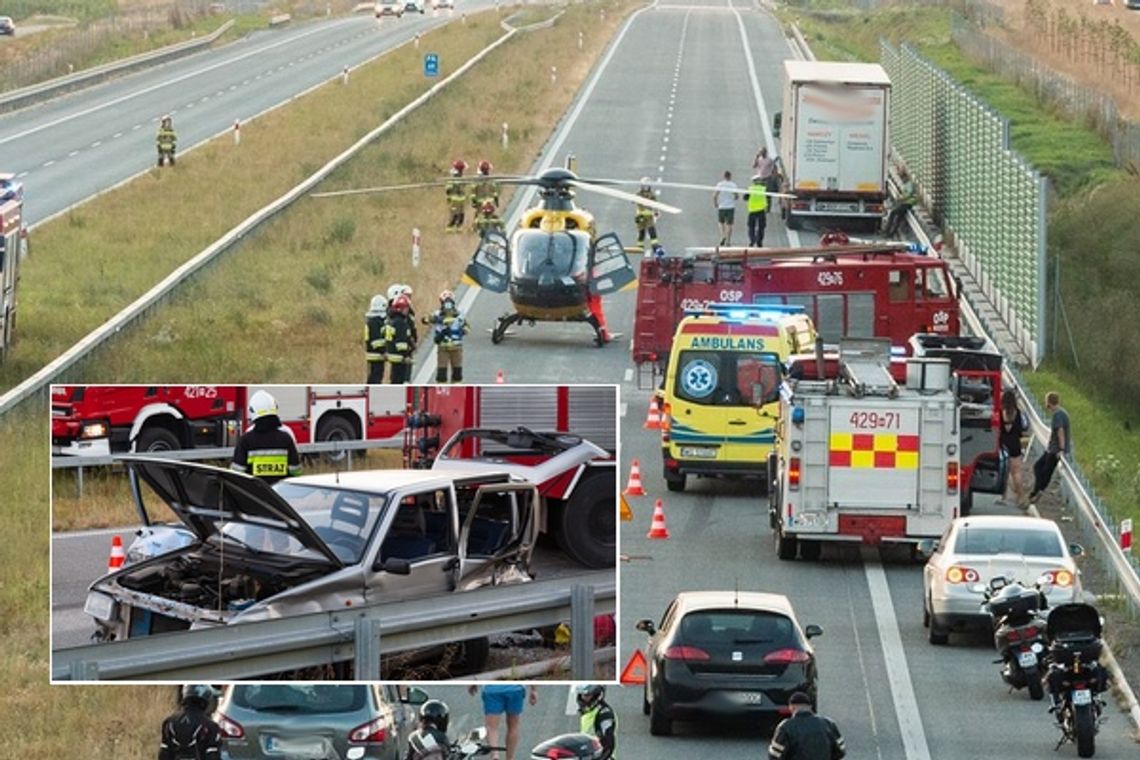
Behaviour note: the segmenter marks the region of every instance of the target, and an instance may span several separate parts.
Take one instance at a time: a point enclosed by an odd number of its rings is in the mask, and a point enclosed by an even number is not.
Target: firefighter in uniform
[[[769,759],[774,760],[841,760],[846,754],[845,743],[836,725],[831,719],[815,715],[812,710],[810,697],[805,692],[795,692],[790,697],[789,704],[792,714],[778,725],[769,746]]]
[[[281,423],[277,401],[272,395],[263,390],[259,390],[250,397],[248,411],[253,427],[240,437],[235,448],[231,469],[251,474],[264,480],[271,485],[285,478],[300,475],[301,471],[300,459],[292,433]]]
[[[657,216],[656,212],[645,206],[637,205],[635,215],[635,223],[638,233],[637,239],[643,251],[658,248],[657,230],[655,224]],[[642,177],[641,186],[636,195],[651,200],[657,200],[657,194],[651,187],[649,177]]]
[[[496,214],[496,207],[494,203],[488,200],[483,202],[476,217],[474,224],[476,233],[479,235],[480,239],[489,231],[496,231],[502,233],[504,228],[501,218]]]
[[[156,139],[156,143],[158,154],[158,166],[162,167],[167,160],[171,166],[175,166],[175,154],[177,139],[176,135],[172,122],[172,117],[168,115],[164,115],[161,120]]]
[[[161,731],[161,739],[158,760],[221,760],[221,728],[207,715],[207,708],[214,695],[213,689],[208,685],[188,684],[181,688],[181,709],[164,720]]]
[[[767,206],[767,183],[758,175],[754,175],[752,179],[746,198],[748,212],[747,225],[750,246],[757,247],[762,247],[766,226]]]
[[[615,712],[605,701],[605,687],[600,685],[583,684],[576,687],[576,696],[580,717],[580,733],[597,737],[604,751],[596,760],[613,760],[616,756],[616,728],[617,720]]]
[[[450,742],[446,733],[449,722],[449,709],[443,701],[433,699],[424,703],[419,710],[419,728],[409,736],[409,745],[404,760],[446,760],[449,753]]]
[[[410,300],[406,294],[401,293],[390,303],[388,315],[384,329],[386,362],[390,365],[389,382],[393,384],[403,384],[408,382],[410,378],[412,361],[418,337],[413,316],[410,313]]]
[[[449,209],[449,219],[447,224],[446,231],[456,233],[460,232],[464,224],[465,216],[465,208],[468,198],[468,184],[461,181],[462,177],[467,165],[463,160],[457,160],[452,164],[451,175],[453,179],[445,185],[445,194]]]
[[[454,293],[450,290],[444,290],[440,295],[440,308],[422,321],[433,326],[433,339],[438,351],[436,383],[448,383],[448,373],[450,368],[450,383],[462,382],[463,338],[469,331],[469,325],[457,308]]]
[[[368,370],[366,383],[371,384],[383,384],[386,358],[384,351],[384,338],[383,331],[386,319],[388,306],[388,299],[381,293],[372,298],[369,309],[365,314],[365,347]]]
[[[486,202],[490,201],[496,209],[499,205],[499,184],[489,178],[494,167],[488,160],[482,160],[478,165],[478,176],[481,180],[473,185],[470,198],[473,209],[480,210]]]
[[[415,311],[410,299],[414,292],[410,285],[394,283],[387,289],[387,297],[389,306],[401,295],[408,297],[408,312],[414,321],[415,315]]]

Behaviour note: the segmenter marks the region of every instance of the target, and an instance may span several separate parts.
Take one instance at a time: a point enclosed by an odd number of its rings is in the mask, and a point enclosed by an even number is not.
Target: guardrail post
[[[77,477],[76,481],[77,489],[77,498],[83,498],[83,485],[84,477],[83,479],[84,468],[81,466],[77,468]]]
[[[594,670],[593,663],[594,633],[593,635],[594,603],[595,592],[594,587],[577,584],[571,588],[571,676],[573,680],[584,681],[592,679]]]
[[[72,663],[70,669],[70,681],[99,681],[99,670],[97,662],[89,661],[78,661]]]
[[[379,676],[380,670],[380,621],[376,619],[362,618],[355,621],[354,648],[354,679],[358,681],[376,680]]]

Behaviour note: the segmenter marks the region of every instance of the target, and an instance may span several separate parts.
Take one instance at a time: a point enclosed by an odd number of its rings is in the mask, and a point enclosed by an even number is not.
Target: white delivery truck
[[[953,518],[958,517],[960,478],[960,435],[957,400],[950,388],[950,362],[946,359],[909,358],[905,364],[890,362],[888,341],[876,339],[843,339],[836,368],[828,372],[821,348],[814,367],[798,367],[794,359],[782,391],[776,445],[768,463],[770,526],[775,533],[778,557],[793,560],[798,550],[803,559],[817,559],[823,542],[846,542],[876,545],[885,542],[917,544],[922,539],[939,537]],[[905,382],[899,378],[905,366]]]
[[[780,155],[785,169],[785,191],[795,195],[795,199],[781,199],[781,212],[789,229],[798,229],[804,217],[825,217],[842,221],[847,226],[875,230],[883,214],[886,188],[888,146],[890,79],[879,64],[788,60],[784,62],[786,77],[783,110],[774,117],[774,134],[781,139]]]

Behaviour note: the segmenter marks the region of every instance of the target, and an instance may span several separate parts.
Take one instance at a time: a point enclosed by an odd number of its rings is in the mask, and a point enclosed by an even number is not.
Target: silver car
[[[1050,606],[1081,600],[1080,574],[1073,559],[1084,552],[1079,544],[1067,544],[1058,526],[1051,520],[1026,516],[973,516],[954,519],[938,542],[924,542],[920,548],[931,554],[923,572],[923,619],[931,644],[947,644],[949,632],[986,627],[991,624],[990,616],[982,611],[983,593],[991,578],[1000,575],[1028,586],[1041,580]]]
[[[406,752],[408,736],[416,727],[416,706],[427,702],[427,694],[421,689],[375,684],[337,685],[264,683],[228,685],[214,716],[222,731],[224,759],[243,760],[257,758],[287,760],[302,758],[309,760],[399,760]]]

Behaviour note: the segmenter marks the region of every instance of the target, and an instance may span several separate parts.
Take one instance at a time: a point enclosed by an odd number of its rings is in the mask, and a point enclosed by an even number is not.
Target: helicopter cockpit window
[[[539,278],[545,276],[558,277],[584,275],[590,243],[588,235],[577,231],[563,231],[552,233],[527,231],[518,236],[512,258],[513,276],[525,278]]]

